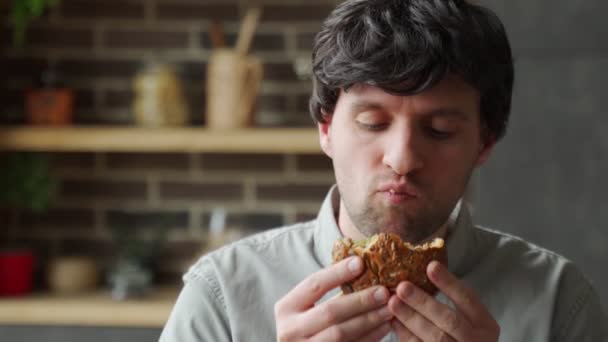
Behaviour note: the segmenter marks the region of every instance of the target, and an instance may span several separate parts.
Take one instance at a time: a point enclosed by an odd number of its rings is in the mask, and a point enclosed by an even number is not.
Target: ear
[[[482,139],[482,144],[480,147],[480,149],[475,163],[475,167],[478,167],[484,164],[489,158],[496,144],[496,140],[493,136],[489,136],[484,139]]]
[[[324,115],[325,122],[319,122],[317,123],[319,134],[319,139],[321,148],[326,155],[331,159],[333,154],[332,148],[331,131],[331,127],[332,115]]]

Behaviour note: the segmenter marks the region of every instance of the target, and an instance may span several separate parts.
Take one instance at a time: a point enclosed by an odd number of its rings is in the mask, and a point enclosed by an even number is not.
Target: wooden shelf
[[[237,130],[213,130],[202,128],[147,128],[80,126],[68,127],[24,127],[0,127],[0,150],[29,151],[82,152],[213,152],[236,153],[320,153],[317,131],[313,128],[256,128]]]
[[[167,320],[180,290],[176,288],[161,288],[155,290],[146,298],[121,301],[112,300],[109,291],[104,291],[68,296],[62,296],[47,294],[33,294],[25,297],[11,298],[0,298],[0,324],[11,325],[55,325],[133,327],[143,327],[154,328],[163,327]]]

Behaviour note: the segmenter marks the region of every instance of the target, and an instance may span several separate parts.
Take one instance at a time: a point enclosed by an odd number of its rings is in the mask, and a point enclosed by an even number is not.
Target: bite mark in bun
[[[443,264],[447,265],[447,252],[443,238],[436,238],[429,242],[418,245],[413,245],[404,241],[397,235],[393,233],[378,233],[364,240],[354,242],[351,238],[343,238],[336,241],[333,247],[332,256],[334,263],[356,254],[362,258],[364,266],[364,271],[360,276],[346,283],[341,286],[342,292],[346,294],[361,290],[376,285],[383,285],[393,292],[399,283],[406,280],[411,282],[433,296],[437,292],[437,288],[428,278],[426,274],[427,265],[433,260],[437,260]]]

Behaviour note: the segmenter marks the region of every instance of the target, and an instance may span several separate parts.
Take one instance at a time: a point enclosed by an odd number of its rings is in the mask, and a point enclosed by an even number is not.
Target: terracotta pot
[[[24,249],[19,249],[15,250],[8,250],[0,251],[0,296],[19,296],[31,292],[33,281],[34,255],[30,250]]]
[[[68,88],[41,88],[26,91],[26,108],[27,122],[36,125],[66,125],[72,122],[74,95],[72,90]]]

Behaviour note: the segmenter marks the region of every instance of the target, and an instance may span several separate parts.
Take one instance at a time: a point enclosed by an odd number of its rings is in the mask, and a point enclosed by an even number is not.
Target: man
[[[316,220],[265,232],[202,257],[185,276],[185,285],[161,337],[161,341],[517,341],[607,341],[606,320],[597,295],[586,278],[567,259],[515,237],[472,225],[463,194],[473,171],[487,160],[496,142],[504,135],[510,107],[513,78],[512,54],[501,22],[491,11],[462,0],[346,0],[334,10],[315,39],[313,55],[314,88],[310,108],[319,130],[321,148],[333,161],[337,185],[330,190]],[[338,286],[362,273],[361,259],[354,257],[332,265],[331,250],[334,241],[342,236],[359,239],[381,231],[391,231],[414,243],[438,236],[447,239],[449,265],[431,262],[426,273],[441,292],[434,298],[407,282],[400,283],[394,294],[379,286],[351,294],[336,296]]]

